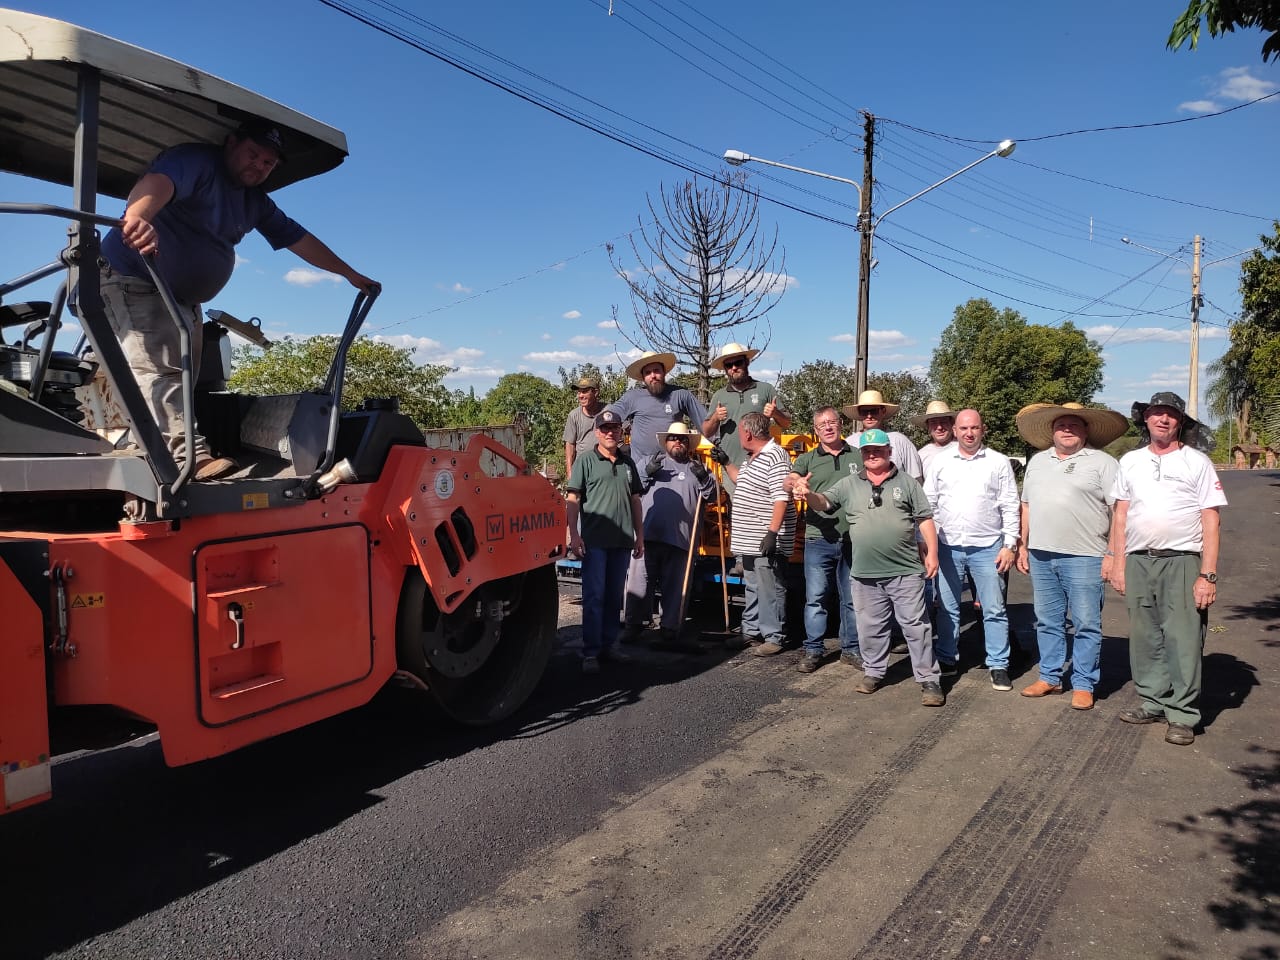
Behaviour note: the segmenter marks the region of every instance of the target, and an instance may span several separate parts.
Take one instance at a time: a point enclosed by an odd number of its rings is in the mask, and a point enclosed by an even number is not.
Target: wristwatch
[[[1218,575],[1212,572],[1208,573],[1201,572],[1198,576],[1212,584],[1217,584],[1218,580]]]

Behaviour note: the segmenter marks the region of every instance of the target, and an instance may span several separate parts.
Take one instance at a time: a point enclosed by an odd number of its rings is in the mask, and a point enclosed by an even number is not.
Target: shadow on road
[[[1253,602],[1232,604],[1231,612],[1223,614],[1222,619],[1229,621],[1250,621],[1264,631],[1270,633],[1280,632],[1280,593],[1276,593],[1268,597],[1260,597]],[[1260,641],[1267,646],[1280,646],[1280,638],[1268,637]]]
[[[5,896],[4,960],[47,956],[119,927],[333,829],[355,815],[382,802],[381,791],[407,775],[504,740],[535,737],[639,701],[648,687],[681,681],[729,657],[727,650],[699,658],[646,652],[595,677],[582,677],[576,652],[561,649],[530,702],[506,723],[483,729],[461,728],[442,719],[421,693],[388,687],[367,706],[219,758],[181,768],[165,768],[158,741],[153,737],[108,750],[63,759],[54,766],[54,800],[0,820],[0,845],[12,891]],[[570,626],[560,631],[562,641],[580,629]]]
[[[1191,832],[1213,838],[1220,849],[1230,857],[1235,869],[1229,880],[1230,893],[1224,898],[1210,902],[1207,908],[1221,929],[1236,932],[1253,930],[1280,937],[1280,862],[1275,855],[1280,846],[1280,750],[1254,745],[1249,750],[1259,761],[1236,769],[1253,795],[1236,806],[1215,808],[1200,816],[1191,815],[1172,826],[1181,832]],[[1276,960],[1280,955],[1280,946],[1252,946],[1240,955],[1240,960]]]

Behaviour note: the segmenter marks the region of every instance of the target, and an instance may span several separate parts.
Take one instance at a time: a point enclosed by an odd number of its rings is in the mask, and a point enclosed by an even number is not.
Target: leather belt
[[[1200,553],[1192,551],[1188,551],[1164,549],[1147,549],[1143,550],[1132,551],[1127,555],[1134,555],[1145,556],[1149,558],[1156,559],[1187,556],[1192,556],[1199,557]]]

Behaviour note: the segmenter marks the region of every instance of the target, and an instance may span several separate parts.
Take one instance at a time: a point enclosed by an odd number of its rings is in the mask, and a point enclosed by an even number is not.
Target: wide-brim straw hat
[[[957,413],[951,410],[945,401],[935,400],[929,402],[923,415],[911,418],[911,423],[918,428],[927,429],[927,421],[931,419],[948,418],[954,422]]]
[[[733,357],[744,356],[748,362],[754,359],[761,351],[757,349],[749,348],[739,343],[733,342],[722,348],[716,358],[710,361],[709,366],[714,369],[724,371],[724,361]]]
[[[1020,435],[1029,445],[1042,450],[1053,445],[1053,422],[1061,416],[1075,416],[1086,424],[1086,444],[1096,448],[1102,448],[1125,434],[1128,428],[1128,421],[1122,414],[1108,409],[1090,408],[1074,402],[1051,404],[1041,403],[1028,405],[1017,413],[1015,420]]]
[[[883,418],[889,418],[899,411],[901,405],[889,403],[884,400],[880,391],[876,390],[866,390],[860,394],[856,403],[842,408],[842,413],[851,420],[858,421],[857,408],[862,407],[880,407],[884,409]]]
[[[662,353],[651,351],[646,351],[626,367],[627,376],[631,379],[638,381],[643,381],[641,370],[645,367],[654,363],[661,363],[668,374],[673,370],[677,363],[675,355],[671,353]]]
[[[686,437],[689,441],[689,445],[691,449],[697,446],[700,436],[699,431],[691,430],[689,426],[682,422],[673,422],[665,431],[661,431],[656,434],[659,443],[665,443],[668,438],[672,436]]]

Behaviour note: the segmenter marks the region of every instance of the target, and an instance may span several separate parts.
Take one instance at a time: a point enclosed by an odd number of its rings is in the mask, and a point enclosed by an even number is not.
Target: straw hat
[[[1122,414],[1108,409],[1089,408],[1077,403],[1069,402],[1060,405],[1039,403],[1024,407],[1015,417],[1017,428],[1023,439],[1030,445],[1038,449],[1046,449],[1053,445],[1053,422],[1061,416],[1075,416],[1086,424],[1086,444],[1100,449],[1125,434],[1128,428],[1128,422]]]
[[[954,421],[956,414],[945,401],[934,400],[929,402],[924,414],[911,419],[911,423],[918,428],[927,429],[927,420],[946,417]]]
[[[676,365],[677,361],[675,355],[671,353],[662,353],[651,351],[645,351],[634,361],[626,367],[627,376],[631,379],[643,382],[641,371],[643,368],[654,363],[661,363],[668,375]]]
[[[898,412],[900,405],[888,403],[884,400],[880,391],[876,390],[866,390],[860,394],[856,403],[842,408],[842,413],[848,418],[856,422],[860,419],[857,414],[857,408],[862,407],[880,407],[884,409],[883,418],[889,418]]]
[[[739,343],[733,342],[722,348],[716,358],[710,361],[709,366],[714,369],[724,371],[724,361],[732,357],[743,356],[749,361],[758,356],[761,351],[757,349],[751,349]]]
[[[700,436],[699,432],[691,430],[684,422],[673,422],[665,431],[661,431],[656,434],[659,443],[664,443],[672,436],[676,436],[688,438],[690,450],[696,447]]]

